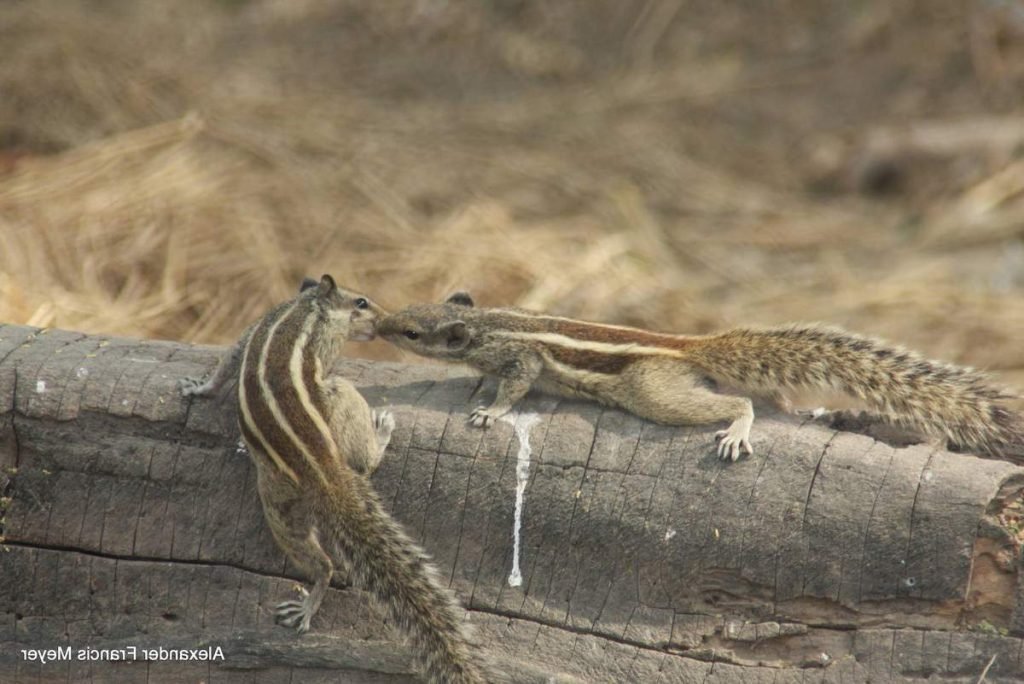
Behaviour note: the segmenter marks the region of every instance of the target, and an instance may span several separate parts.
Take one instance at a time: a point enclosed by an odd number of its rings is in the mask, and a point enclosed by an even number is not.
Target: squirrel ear
[[[304,277],[301,283],[299,288],[299,292],[302,292],[318,285],[318,283],[315,279],[308,277]]]
[[[449,304],[468,307],[474,307],[475,305],[474,301],[471,296],[467,291],[456,291],[451,294],[445,299],[444,303]]]
[[[438,330],[439,335],[446,341],[446,345],[448,349],[453,351],[462,349],[469,343],[470,339],[469,332],[464,322],[459,319],[441,326]]]
[[[318,285],[318,293],[320,296],[324,296],[328,295],[336,289],[336,284],[333,278],[328,274],[324,274],[321,279]]]

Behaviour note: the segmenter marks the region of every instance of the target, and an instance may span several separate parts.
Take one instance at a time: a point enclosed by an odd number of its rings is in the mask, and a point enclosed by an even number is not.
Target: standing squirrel
[[[380,462],[395,422],[388,412],[372,415],[367,403],[351,384],[339,376],[325,377],[346,340],[372,340],[376,322],[385,312],[365,297],[338,287],[328,274],[319,281],[305,280],[297,297],[278,306],[248,330],[206,383],[188,379],[181,383],[184,396],[213,394],[238,373],[238,424],[257,472],[258,489],[266,519],[276,541],[296,566],[314,580],[313,588],[302,600],[281,602],[276,611],[279,621],[303,634],[320,606],[336,567],[347,568],[356,585],[369,591],[384,608],[389,618],[410,636],[429,682],[477,684],[486,681],[465,635],[454,595],[443,585],[429,559],[383,508],[368,478]]]
[[[477,408],[470,415],[470,423],[483,428],[507,412],[533,387],[558,395],[591,399],[663,424],[686,425],[731,421],[729,428],[717,432],[719,457],[736,461],[742,453],[752,454],[749,436],[754,416],[750,398],[717,393],[708,380],[758,395],[777,396],[784,389],[835,389],[861,400],[888,421],[946,437],[959,447],[997,456],[1024,448],[1024,420],[1005,403],[1015,397],[989,384],[985,376],[975,370],[926,359],[913,352],[833,327],[809,324],[766,328],[739,328],[708,336],[681,336],[563,318],[515,308],[476,308],[470,295],[460,291],[440,304],[415,305],[383,318],[376,332],[392,343],[423,356],[465,364],[498,378],[497,396],[490,406]]]

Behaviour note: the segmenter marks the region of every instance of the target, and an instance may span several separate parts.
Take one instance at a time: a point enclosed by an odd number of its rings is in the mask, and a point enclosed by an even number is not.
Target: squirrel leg
[[[385,408],[378,411],[371,410],[363,397],[347,379],[334,375],[323,380],[322,389],[328,398],[328,414],[326,418],[332,435],[348,465],[358,473],[369,476],[376,470],[383,456],[395,425],[393,416]]]
[[[728,420],[732,421],[728,428],[716,432],[715,437],[718,442],[717,453],[721,459],[734,461],[738,460],[743,452],[753,456],[753,451],[749,440],[754,414],[750,398],[717,394],[704,388],[694,388],[671,410],[663,413],[664,418],[660,421],[672,424],[693,424],[698,425]]]
[[[237,378],[241,364],[241,357],[254,326],[250,326],[242,335],[240,339],[232,348],[228,350],[220,360],[212,375],[205,382],[198,378],[190,377],[181,378],[177,384],[183,397],[195,396],[209,396],[220,391],[228,381]]]
[[[339,376],[332,376],[323,381],[323,390],[329,396],[327,421],[336,442],[350,467],[368,477],[375,471],[383,457],[395,425],[394,417],[388,409],[371,410],[360,393],[345,379]]]
[[[471,412],[468,422],[477,427],[486,428],[496,420],[510,411],[515,403],[523,398],[540,375],[543,368],[543,362],[537,355],[528,355],[516,359],[514,363],[508,364],[501,369],[495,398],[489,407],[478,407]]]
[[[308,592],[303,589],[301,599],[284,601],[277,606],[275,612],[277,622],[297,630],[300,634],[309,630],[311,620],[318,610],[334,573],[335,568],[331,558],[321,546],[308,497],[292,482],[280,474],[257,465],[259,495],[263,504],[264,514],[273,536],[279,546],[302,573],[313,580],[312,590]]]
[[[700,425],[730,420],[729,427],[716,433],[718,455],[721,459],[736,461],[743,452],[753,455],[749,437],[754,415],[751,399],[744,397],[719,394],[701,384],[699,376],[691,372],[680,373],[678,367],[663,368],[639,367],[627,372],[621,384],[622,398],[614,397],[619,405],[642,417],[664,424],[675,425]]]
[[[678,397],[682,400],[670,410],[662,412],[660,422],[672,424],[689,424],[698,425],[728,420],[732,421],[728,428],[716,432],[715,437],[718,442],[717,453],[721,459],[734,461],[738,460],[743,452],[753,456],[753,451],[749,439],[754,416],[751,400],[744,397],[721,395],[702,388],[695,388],[684,397]]]
[[[276,619],[279,624],[293,628],[301,634],[309,630],[312,618],[318,612],[334,572],[333,564],[316,537],[316,530],[312,528],[305,539],[293,537],[285,541],[281,534],[275,533],[275,539],[296,565],[315,580],[311,591],[302,590],[303,597],[299,600],[289,600],[279,603],[275,610]]]
[[[239,343],[222,357],[213,373],[206,381],[193,377],[181,378],[178,383],[182,396],[186,397],[193,396],[209,396],[219,391],[230,378],[237,376],[243,344]]]

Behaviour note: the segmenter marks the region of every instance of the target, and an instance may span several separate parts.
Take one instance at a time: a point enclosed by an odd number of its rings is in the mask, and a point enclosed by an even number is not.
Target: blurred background
[[[293,294],[302,276],[328,272],[391,309],[467,287],[483,305],[517,304],[571,316],[700,334],[733,325],[818,319],[891,339],[935,356],[989,369],[1006,382],[1024,387],[1024,2],[1013,0],[785,0],[712,4],[695,0],[494,0],[466,2],[439,0],[4,0],[0,13],[0,321],[135,336],[227,344],[272,304]],[[352,354],[395,359],[399,353],[378,342],[350,346]]]

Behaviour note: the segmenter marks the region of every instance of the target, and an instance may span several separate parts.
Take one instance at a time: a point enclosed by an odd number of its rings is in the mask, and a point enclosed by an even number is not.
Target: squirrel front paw
[[[471,412],[467,421],[475,427],[486,428],[493,424],[500,416],[486,407],[478,407]]]
[[[371,417],[379,444],[386,445],[390,440],[393,430],[395,429],[396,423],[393,413],[387,409],[371,410]]]

